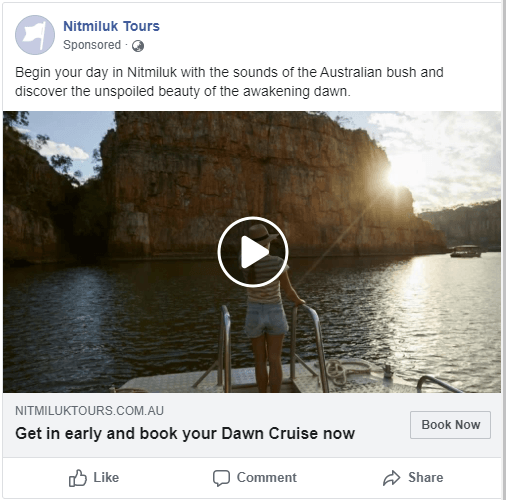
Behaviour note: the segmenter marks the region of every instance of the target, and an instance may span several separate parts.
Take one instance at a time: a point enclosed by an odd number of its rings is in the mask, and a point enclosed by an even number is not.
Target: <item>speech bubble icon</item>
[[[230,483],[230,474],[228,470],[215,470],[213,474],[213,481],[217,486],[218,487],[221,485]]]

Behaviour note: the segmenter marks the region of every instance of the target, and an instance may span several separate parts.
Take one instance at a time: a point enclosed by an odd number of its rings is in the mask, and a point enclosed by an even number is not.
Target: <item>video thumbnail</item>
[[[4,112],[4,392],[141,392],[178,393],[265,392],[332,393],[501,392],[501,113],[415,112]]]

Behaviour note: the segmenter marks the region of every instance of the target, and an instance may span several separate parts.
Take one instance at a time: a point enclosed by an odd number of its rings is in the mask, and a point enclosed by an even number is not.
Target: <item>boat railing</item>
[[[217,367],[217,385],[222,386],[225,393],[231,393],[231,318],[227,308],[224,304],[221,308],[221,321],[218,346],[218,358],[202,376],[193,384],[192,388],[197,388],[200,383]]]
[[[418,380],[417,387],[417,392],[420,393],[422,392],[422,387],[425,382],[429,382],[434,383],[442,387],[451,392],[456,393],[462,393],[464,392],[432,376],[428,375],[424,375]]]
[[[298,362],[314,376],[320,376],[322,388],[322,392],[328,393],[329,389],[322,338],[321,327],[318,315],[315,310],[306,305],[302,305],[293,307],[292,314],[291,345],[290,364],[290,379],[282,382],[285,383],[294,383],[296,376],[296,362]],[[218,357],[206,372],[191,386],[195,389],[213,370],[217,369],[217,386],[223,386],[224,393],[230,393],[232,389],[243,389],[256,386],[256,384],[237,384],[232,387],[231,361],[231,318],[228,310],[226,306],[221,306],[221,321],[218,348]],[[319,374],[298,356],[296,352],[297,322],[299,309],[308,312],[313,322],[320,372]]]
[[[303,304],[304,305],[294,306],[292,312],[291,346],[290,359],[290,381],[294,384],[296,376],[296,360],[305,368],[315,376],[319,376],[316,372],[298,356],[296,352],[297,331],[298,309],[303,310],[309,313],[313,323],[320,371],[320,377],[323,393],[328,393],[329,389],[322,338],[320,321],[317,312],[307,305]]]

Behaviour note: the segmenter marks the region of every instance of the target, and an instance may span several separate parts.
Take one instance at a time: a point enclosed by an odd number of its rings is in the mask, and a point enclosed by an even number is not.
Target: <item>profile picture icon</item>
[[[55,31],[53,26],[50,21],[43,17],[37,15],[33,15],[25,18],[18,24],[15,35],[18,46],[26,53],[33,55],[39,55],[44,53],[52,47],[55,37]]]

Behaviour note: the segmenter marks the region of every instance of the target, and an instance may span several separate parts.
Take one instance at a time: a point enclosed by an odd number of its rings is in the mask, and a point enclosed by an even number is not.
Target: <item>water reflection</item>
[[[206,369],[215,358],[221,304],[226,304],[232,314],[233,366],[252,366],[253,360],[248,341],[242,333],[246,301],[245,289],[228,281],[215,261],[126,263],[104,266],[78,267],[40,266],[4,271],[4,391],[39,392],[106,391],[112,383],[120,385],[132,377]],[[380,363],[390,362],[401,376],[414,382],[423,374],[432,374],[467,391],[500,392],[501,294],[501,254],[489,253],[478,259],[451,259],[446,255],[393,258],[327,258],[307,276],[313,262],[309,259],[290,259],[291,278],[301,296],[320,313],[323,329],[327,357],[359,357]],[[298,347],[303,358],[316,359],[310,319],[301,314],[299,321]],[[284,362],[288,362],[288,342],[285,341]]]

